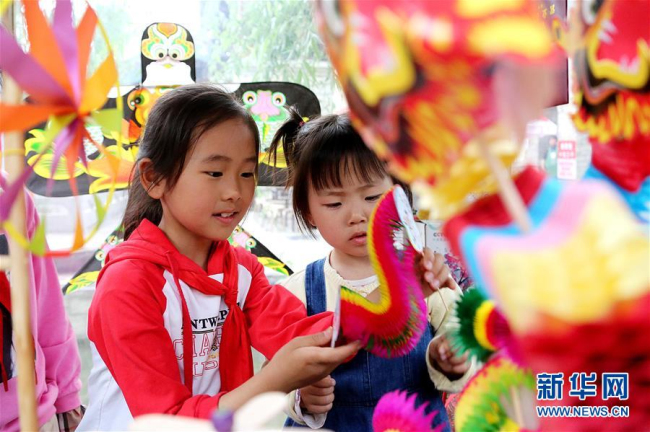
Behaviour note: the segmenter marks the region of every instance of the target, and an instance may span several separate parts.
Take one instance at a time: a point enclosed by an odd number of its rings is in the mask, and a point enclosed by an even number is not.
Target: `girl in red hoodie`
[[[240,248],[231,248],[227,239],[249,208],[254,195],[260,139],[253,119],[241,105],[227,93],[211,86],[193,85],[177,88],[159,99],[150,114],[140,145],[137,164],[133,175],[124,222],[126,241],[108,254],[89,313],[88,333],[95,362],[89,380],[90,403],[79,430],[126,430],[133,417],[148,413],[164,413],[207,418],[215,408],[236,409],[254,395],[268,391],[291,391],[326,377],[332,369],[359,349],[358,342],[335,348],[322,348],[331,338],[331,312],[308,317],[302,302],[280,286],[270,286],[256,257]],[[252,346],[272,361],[253,377]]]

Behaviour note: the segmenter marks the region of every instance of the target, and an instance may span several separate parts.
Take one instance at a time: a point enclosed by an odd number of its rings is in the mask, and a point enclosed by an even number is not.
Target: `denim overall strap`
[[[399,389],[417,394],[417,405],[427,402],[426,413],[437,409],[436,423],[443,425],[443,432],[449,432],[449,427],[446,412],[439,393],[429,378],[425,358],[427,346],[433,335],[432,329],[428,326],[416,349],[405,356],[391,359],[380,358],[362,350],[351,360],[338,366],[330,375],[336,380],[334,407],[328,413],[324,428],[341,432],[372,432],[372,417],[374,409],[380,397],[387,392]],[[308,265],[305,274],[305,285],[307,312],[311,315],[326,311],[326,291],[323,259]],[[285,426],[300,427],[293,420],[287,419]]]
[[[307,314],[310,316],[318,314],[326,311],[326,289],[324,271],[324,264],[326,258],[311,263],[306,267],[305,278],[305,287]]]

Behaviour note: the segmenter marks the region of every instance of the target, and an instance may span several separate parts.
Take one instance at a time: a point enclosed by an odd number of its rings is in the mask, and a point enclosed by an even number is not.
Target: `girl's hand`
[[[428,248],[424,248],[420,261],[419,271],[421,272],[421,283],[425,298],[432,294],[439,289],[445,287],[455,289],[455,283],[451,275],[450,270],[445,261],[444,255],[434,252]]]
[[[333,406],[335,380],[328,376],[310,386],[304,387],[300,389],[301,407],[305,408],[307,412],[314,414],[324,414],[331,410]]]
[[[356,341],[348,344],[333,348],[323,346],[329,345],[332,335],[332,327],[325,331],[312,335],[295,338],[280,349],[266,367],[258,373],[264,374],[273,382],[272,387],[277,390],[287,393],[295,389],[305,387],[323,379],[340,364],[351,356],[355,355],[362,346],[360,342]]]
[[[467,353],[464,355],[459,357],[455,351],[451,349],[447,339],[443,336],[435,339],[430,343],[428,353],[430,361],[433,367],[445,374],[451,381],[461,378],[464,373],[471,367],[467,361],[468,357]]]
[[[325,331],[312,335],[294,338],[278,351],[268,364],[250,379],[237,388],[222,395],[219,401],[219,408],[233,411],[238,409],[255,396],[270,391],[280,391],[286,393],[312,384],[328,376],[333,369],[348,358],[356,354],[362,345],[357,341],[334,348],[327,347],[332,336],[332,327]]]

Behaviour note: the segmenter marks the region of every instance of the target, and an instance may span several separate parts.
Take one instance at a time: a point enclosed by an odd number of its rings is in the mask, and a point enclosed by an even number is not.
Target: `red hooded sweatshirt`
[[[80,426],[81,430],[125,430],[134,416],[150,413],[166,413],[207,418],[218,405],[220,396],[236,387],[252,376],[251,346],[270,359],[282,346],[295,337],[323,331],[332,324],[332,314],[328,313],[308,317],[302,302],[281,286],[270,286],[256,257],[241,248],[232,248],[226,240],[215,244],[208,261],[207,272],[177,250],[161,230],[145,219],[125,242],[108,253],[105,265],[98,278],[97,289],[89,311],[88,334],[93,352],[93,368],[89,380],[89,407]]]

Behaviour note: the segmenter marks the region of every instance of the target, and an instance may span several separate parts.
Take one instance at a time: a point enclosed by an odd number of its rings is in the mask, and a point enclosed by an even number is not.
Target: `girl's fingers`
[[[323,388],[329,388],[334,386],[336,381],[329,376],[328,376],[324,378],[311,385],[312,387]]]
[[[434,256],[433,252],[429,248],[425,248],[423,252],[419,258],[420,262],[418,266],[419,271],[421,275],[421,281],[423,293],[426,297],[430,296],[437,288],[434,284],[435,278],[435,274],[433,271],[433,264]]]
[[[438,287],[443,286],[447,281],[450,276],[450,272],[448,266],[444,265],[435,276],[435,278],[438,283]]]
[[[445,345],[444,341],[438,348],[438,353],[439,357],[443,362],[447,362],[448,358],[448,352],[445,346]]]
[[[310,413],[315,414],[324,414],[328,412],[332,409],[333,405],[334,404],[327,404],[329,405],[321,406],[310,406],[307,408]]]
[[[466,355],[459,357],[455,355],[452,355],[449,360],[450,364],[454,365],[454,366],[458,365],[462,365],[466,363],[467,361],[467,355]]]
[[[334,394],[329,394],[331,395],[319,396],[315,396],[313,395],[305,400],[305,404],[312,406],[326,406],[334,402]]]
[[[424,248],[422,255],[423,265],[427,270],[433,270],[434,266],[435,257],[435,253],[430,249],[428,248]]]
[[[445,259],[443,255],[438,253],[434,254],[433,262],[433,266],[432,270],[436,276],[445,265]]]
[[[362,343],[358,341],[354,341],[344,345],[333,348],[319,348],[324,351],[323,355],[320,359],[322,364],[337,365],[341,363],[350,357],[354,355],[362,348]]]
[[[424,273],[424,278],[428,285],[435,291],[440,285],[439,281],[436,278],[433,272],[429,271],[428,271]]]
[[[334,392],[334,387],[332,386],[333,387],[322,388],[314,387],[310,389],[309,388],[308,394],[313,396],[314,397],[320,397],[332,395]]]
[[[427,282],[436,290],[440,288],[445,282],[449,274],[449,270],[446,265],[444,256],[442,254],[434,253],[432,259],[431,269],[427,269],[433,275],[433,279],[427,279]]]
[[[451,368],[451,372],[455,373],[456,374],[464,374],[469,368],[469,366],[465,364],[460,365],[454,366]]]

